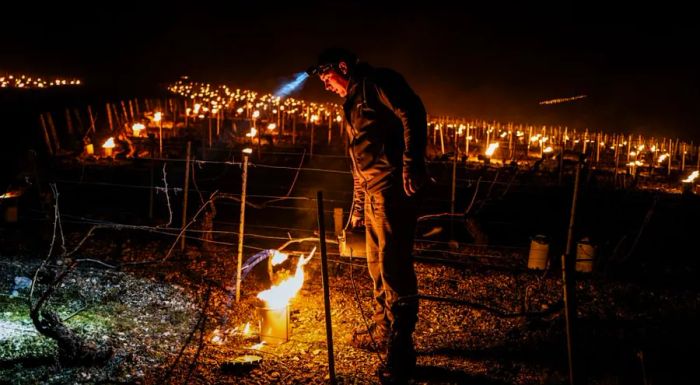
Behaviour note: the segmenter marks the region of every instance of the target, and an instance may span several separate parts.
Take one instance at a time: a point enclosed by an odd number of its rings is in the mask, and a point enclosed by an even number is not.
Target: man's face
[[[347,94],[347,86],[349,81],[333,69],[331,69],[319,75],[320,79],[324,84],[326,90],[333,92],[344,98]]]

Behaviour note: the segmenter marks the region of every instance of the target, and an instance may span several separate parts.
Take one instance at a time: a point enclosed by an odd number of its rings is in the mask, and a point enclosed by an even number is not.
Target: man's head
[[[351,74],[358,60],[356,54],[341,48],[332,48],[322,51],[315,66],[310,67],[306,72],[310,75],[318,75],[323,82],[326,90],[333,92],[344,98],[347,94],[347,88]]]

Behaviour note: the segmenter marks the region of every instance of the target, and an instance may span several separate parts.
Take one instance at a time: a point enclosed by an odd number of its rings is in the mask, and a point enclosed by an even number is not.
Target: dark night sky
[[[695,129],[700,125],[700,80],[698,74],[698,27],[690,11],[671,7],[655,8],[592,6],[582,2],[560,2],[556,5],[514,6],[501,2],[489,7],[443,5],[437,0],[409,6],[400,2],[354,1],[343,3],[329,1],[279,5],[269,2],[168,2],[158,6],[141,3],[111,2],[104,5],[44,6],[20,10],[5,6],[0,14],[0,71],[74,75],[105,88],[136,89],[175,79],[185,73],[195,80],[224,81],[232,85],[271,91],[285,78],[308,67],[322,48],[334,45],[346,46],[374,65],[394,68],[403,74],[425,101],[429,112],[493,119],[575,125],[585,127],[673,135],[700,139]],[[573,96],[583,94],[590,96],[576,103],[545,107],[537,105],[540,100]],[[322,91],[318,81],[311,80],[299,96],[338,100]]]

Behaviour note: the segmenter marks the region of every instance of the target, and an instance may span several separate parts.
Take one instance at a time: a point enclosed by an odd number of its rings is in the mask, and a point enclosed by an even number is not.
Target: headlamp
[[[306,72],[309,76],[320,75],[332,69],[334,69],[335,65],[331,64],[321,64],[323,65],[312,66],[307,69]]]

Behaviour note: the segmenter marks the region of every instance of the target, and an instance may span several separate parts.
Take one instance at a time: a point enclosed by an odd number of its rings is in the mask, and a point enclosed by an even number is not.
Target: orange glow
[[[499,143],[495,142],[490,144],[489,145],[485,153],[486,156],[492,156],[495,151],[499,146]]]
[[[687,183],[691,183],[695,181],[698,177],[699,176],[699,172],[697,171],[698,170],[694,171],[685,179],[681,182]]]
[[[249,336],[251,333],[250,322],[247,322],[244,327],[242,333],[245,336]]]
[[[133,136],[137,136],[136,137],[140,136],[140,132],[145,129],[145,125],[141,123],[134,123],[132,126]]]
[[[288,259],[288,254],[277,251],[279,250],[274,250],[273,254],[271,258],[271,264],[274,266],[278,265],[282,263]]]
[[[111,137],[107,139],[102,146],[104,149],[110,148],[110,149],[115,147],[114,139],[115,138]]]
[[[0,195],[0,199],[8,199],[16,197],[18,197],[22,194],[18,191],[10,191]]]
[[[268,308],[277,309],[287,306],[290,300],[296,295],[303,285],[304,281],[304,266],[310,261],[316,251],[315,247],[307,257],[301,256],[299,259],[294,276],[289,277],[278,284],[271,287],[270,289],[261,292],[256,296],[265,302]]]

